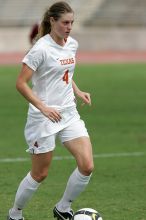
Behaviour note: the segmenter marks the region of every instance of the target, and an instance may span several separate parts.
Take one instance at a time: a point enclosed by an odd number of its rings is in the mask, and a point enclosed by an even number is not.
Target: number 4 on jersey
[[[62,80],[66,82],[67,85],[69,82],[69,77],[68,73],[69,75],[69,70],[66,70],[64,74],[62,79],[64,79]]]

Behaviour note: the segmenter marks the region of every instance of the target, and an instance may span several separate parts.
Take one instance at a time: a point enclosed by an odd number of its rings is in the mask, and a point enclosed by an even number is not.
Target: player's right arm
[[[25,97],[25,99],[41,111],[43,114],[44,115],[52,121],[55,122],[57,122],[61,120],[61,116],[59,112],[55,109],[51,107],[46,106],[33,92],[31,88],[29,87],[28,83],[32,77],[33,73],[33,70],[25,64],[23,64],[22,67],[20,74],[18,76],[16,83],[16,87],[19,92]]]

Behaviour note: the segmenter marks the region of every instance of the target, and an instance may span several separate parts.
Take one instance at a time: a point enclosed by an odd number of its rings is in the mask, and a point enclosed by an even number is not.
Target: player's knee
[[[47,177],[48,173],[46,172],[39,172],[41,173],[34,174],[32,175],[34,179],[38,182],[41,182]]]
[[[85,164],[87,165],[83,167],[82,170],[82,174],[86,176],[92,175],[90,174],[93,172],[94,168],[94,164],[92,163],[87,163],[89,164]]]
[[[86,170],[86,175],[88,175],[88,176],[93,172],[94,166],[92,165],[90,166],[88,166]]]

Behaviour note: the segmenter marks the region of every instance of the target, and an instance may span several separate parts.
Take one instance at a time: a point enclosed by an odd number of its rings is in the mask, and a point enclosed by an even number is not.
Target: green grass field
[[[78,108],[81,115],[86,124],[91,137],[95,159],[95,169],[89,185],[86,189],[74,203],[72,208],[75,210],[86,207],[94,208],[100,212],[104,220],[146,220],[146,64],[103,64],[101,65],[78,65],[76,71],[74,79],[80,88],[91,93],[92,103],[91,107],[86,106],[82,107],[80,101],[78,101]],[[11,207],[18,184],[30,168],[29,154],[25,153],[26,145],[23,134],[27,111],[27,103],[15,89],[15,82],[21,66],[0,66],[0,86],[1,90],[0,97],[0,124],[1,122],[0,136],[0,220],[5,220],[9,208]],[[48,177],[43,183],[24,211],[25,220],[42,220],[53,219],[52,212],[53,207],[61,196],[65,187],[68,177],[75,167],[75,161],[71,159],[55,160],[54,158]],[[58,141],[54,156],[69,156],[68,152],[67,152]],[[16,158],[28,158],[28,161],[15,161]],[[14,159],[13,163],[6,161],[6,158]]]

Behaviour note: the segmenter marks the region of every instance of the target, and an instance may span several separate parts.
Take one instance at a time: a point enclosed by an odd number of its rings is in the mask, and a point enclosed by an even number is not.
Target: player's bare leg
[[[54,209],[54,216],[61,220],[66,219],[71,219],[72,217],[71,203],[76,199],[85,188],[88,184],[94,167],[93,160],[92,152],[92,148],[90,140],[88,137],[80,137],[64,143],[65,146],[69,151],[75,158],[77,162],[77,166],[78,166],[71,175],[69,179],[63,196]]]
[[[81,137],[74,139],[70,141],[65,142],[64,144],[65,146],[75,158],[78,166],[79,171],[84,175],[87,176],[91,174],[94,168],[93,157],[92,150],[92,146],[89,138],[87,137]]]
[[[48,170],[50,166],[52,159],[53,153],[52,151],[50,152],[38,154],[34,154],[31,156],[32,160],[32,165],[31,174],[32,178],[34,178],[37,182],[41,182],[46,178],[48,174]]]
[[[47,152],[49,153],[39,154],[35,154],[31,156],[32,158],[32,168],[30,172],[27,175],[21,182],[19,186],[17,191],[13,208],[9,210],[9,215],[7,219],[10,220],[16,220],[16,219],[20,220],[24,220],[24,218],[22,216],[22,211],[25,206],[31,198],[35,192],[38,188],[41,182],[47,177],[48,171],[52,158],[52,152]]]

